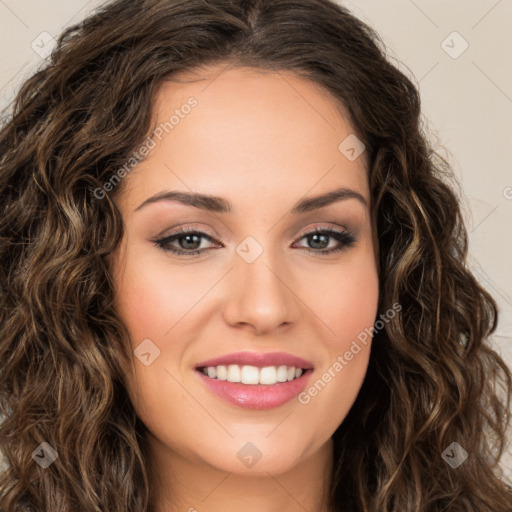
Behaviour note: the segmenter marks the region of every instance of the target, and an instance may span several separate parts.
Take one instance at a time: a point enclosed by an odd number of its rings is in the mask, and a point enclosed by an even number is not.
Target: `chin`
[[[275,474],[285,473],[295,467],[305,455],[308,447],[294,443],[284,445],[281,439],[277,437],[274,439],[266,432],[259,437],[255,435],[246,436],[247,440],[233,439],[230,443],[222,445],[217,444],[216,449],[198,454],[207,464],[219,470],[241,475],[262,476],[268,476],[268,473]]]

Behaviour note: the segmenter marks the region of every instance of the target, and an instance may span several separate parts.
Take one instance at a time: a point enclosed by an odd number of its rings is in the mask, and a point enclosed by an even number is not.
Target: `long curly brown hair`
[[[123,239],[123,219],[111,199],[123,189],[123,181],[101,201],[94,195],[151,132],[151,102],[157,87],[175,73],[215,62],[279,71],[288,69],[326,88],[344,107],[370,158],[368,174],[379,247],[380,283],[379,314],[399,303],[403,308],[375,334],[368,370],[357,400],[334,435],[334,469],[329,495],[332,511],[389,512],[511,512],[512,487],[505,482],[498,462],[506,446],[512,388],[512,373],[487,342],[497,323],[497,304],[471,273],[467,264],[467,234],[461,214],[457,183],[445,158],[427,142],[417,86],[391,63],[379,34],[331,0],[119,0],[110,3],[62,34],[50,59],[22,87],[0,132],[0,408],[5,417],[0,429],[0,445],[8,466],[0,477],[0,511],[5,512],[153,511],[149,460],[145,442],[145,430],[126,393],[125,376],[133,363],[129,334],[114,307],[114,287],[107,258]],[[55,462],[44,469],[34,462],[33,451],[44,441],[59,453]],[[442,454],[455,441],[469,454],[466,460],[455,469]]]

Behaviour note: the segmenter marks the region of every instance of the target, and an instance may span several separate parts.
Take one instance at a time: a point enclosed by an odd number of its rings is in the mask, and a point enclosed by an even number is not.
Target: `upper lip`
[[[196,364],[196,368],[209,367],[234,364],[239,365],[248,365],[257,367],[276,366],[285,365],[305,369],[313,369],[312,363],[304,359],[285,352],[279,352],[261,353],[245,351],[241,352],[228,354],[201,362]]]

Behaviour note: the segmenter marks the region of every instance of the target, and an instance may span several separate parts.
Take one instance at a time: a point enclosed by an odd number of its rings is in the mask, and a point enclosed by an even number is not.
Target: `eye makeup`
[[[164,237],[152,241],[156,247],[164,251],[180,256],[189,257],[193,257],[214,249],[214,247],[204,248],[200,248],[203,239],[218,245],[223,245],[214,237],[213,233],[207,233],[192,227],[184,227]],[[317,227],[304,233],[298,240],[307,239],[307,243],[319,244],[321,247],[313,248],[304,248],[307,252],[325,255],[342,251],[354,246],[357,240],[354,234],[349,229],[337,230],[325,227]],[[183,247],[182,241],[186,244],[197,245],[198,242],[200,247]],[[330,240],[337,241],[337,245],[329,248]],[[174,244],[178,241],[178,247]],[[327,244],[324,243],[328,240]]]

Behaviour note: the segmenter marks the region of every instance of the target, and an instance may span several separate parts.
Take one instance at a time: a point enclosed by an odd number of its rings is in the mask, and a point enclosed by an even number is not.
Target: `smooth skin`
[[[285,351],[311,361],[315,367],[310,386],[342,356],[365,328],[373,326],[377,314],[378,288],[375,229],[371,219],[366,153],[351,162],[337,147],[353,130],[334,100],[321,87],[288,71],[265,71],[221,65],[185,73],[159,87],[154,103],[155,128],[166,120],[192,96],[199,102],[149,153],[144,161],[125,177],[115,202],[125,221],[125,235],[111,262],[116,290],[116,306],[129,331],[133,350],[148,338],[161,352],[147,367],[134,357],[134,373],[127,376],[130,396],[139,416],[149,430],[148,440],[153,465],[157,512],[235,512],[329,511],[325,502],[332,466],[332,434],[345,418],[357,396],[367,371],[371,341],[305,405],[296,399],[270,410],[249,410],[222,400],[205,386],[194,367],[200,361],[238,351],[270,352]],[[211,212],[175,201],[160,200],[136,209],[148,198],[165,191],[184,191],[219,196],[232,204],[231,212]],[[324,194],[342,187],[358,192],[366,202],[350,197],[306,213],[288,213],[299,200]],[[183,226],[213,236],[175,239],[168,246],[185,251],[202,250],[199,255],[176,255],[156,245],[154,241],[170,235]],[[316,238],[304,235],[316,227],[350,232],[357,240],[346,247],[329,234]],[[250,236],[264,251],[250,264],[235,249]],[[236,455],[250,441],[262,455],[250,468]],[[326,255],[321,252],[341,245],[343,250]]]

